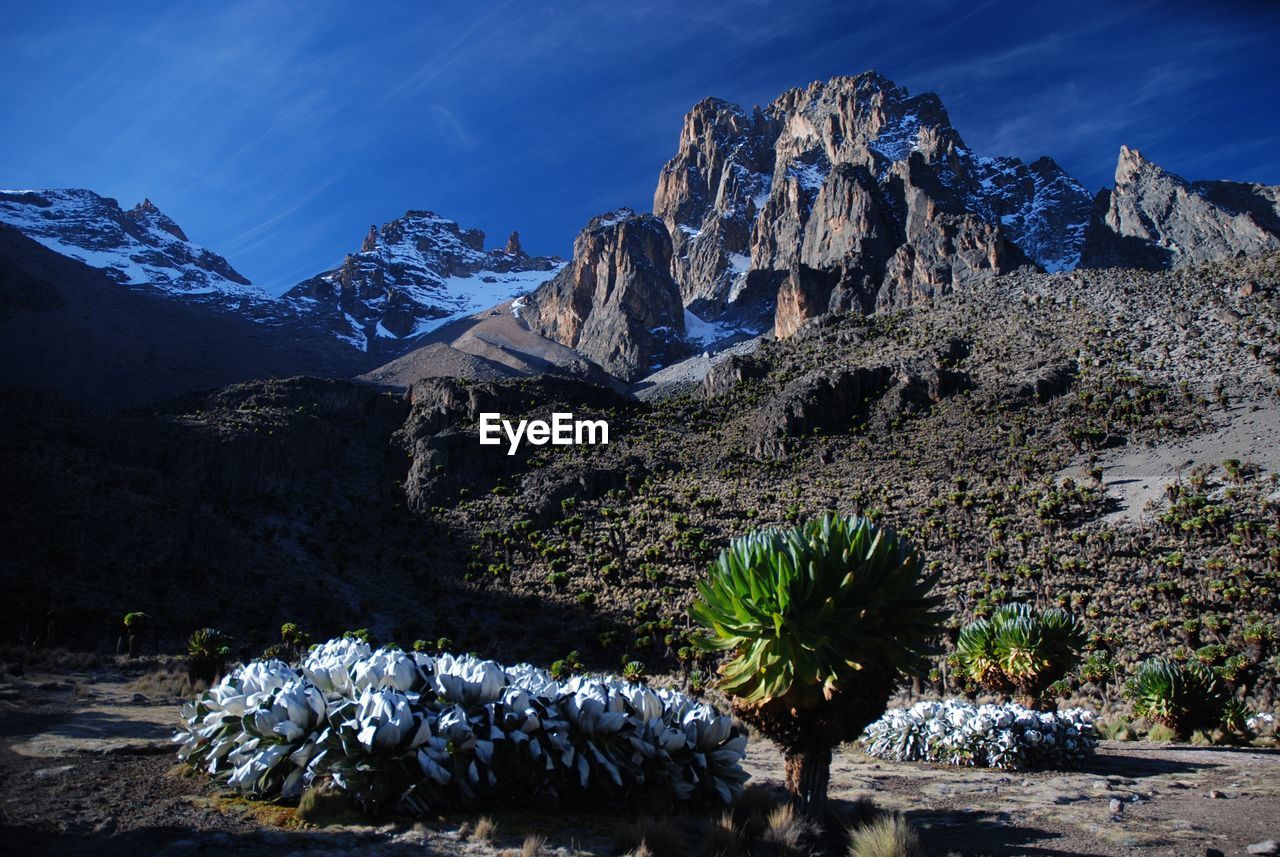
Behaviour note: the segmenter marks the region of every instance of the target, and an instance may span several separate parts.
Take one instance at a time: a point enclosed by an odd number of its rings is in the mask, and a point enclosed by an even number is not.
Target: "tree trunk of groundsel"
[[[810,747],[784,753],[786,788],[793,798],[797,811],[813,819],[822,820],[826,813],[832,751],[830,747]]]

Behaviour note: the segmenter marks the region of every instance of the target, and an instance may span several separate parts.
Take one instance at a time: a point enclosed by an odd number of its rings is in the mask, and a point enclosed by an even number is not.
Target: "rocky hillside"
[[[564,263],[556,257],[530,257],[521,247],[518,233],[512,233],[503,249],[484,250],[485,234],[476,229],[464,230],[455,222],[428,211],[411,211],[379,228],[371,227],[358,252],[348,254],[340,267],[306,280],[286,292],[284,299],[304,320],[323,324],[336,338],[361,351],[390,358],[404,352],[409,342],[447,323],[527,293],[554,275]]]
[[[1243,631],[1277,619],[1277,465],[1262,434],[1246,434],[1240,447],[1195,457],[1179,444],[1245,418],[1260,426],[1280,417],[1280,255],[1150,273],[1114,269],[1053,274],[1015,271],[898,311],[827,315],[709,375],[702,391],[645,404],[580,381],[550,379],[424,380],[403,397],[344,382],[298,380],[241,385],[155,409],[105,417],[41,399],[7,397],[0,462],[14,487],[0,511],[0,536],[9,547],[0,566],[18,605],[8,632],[31,641],[42,634],[52,609],[79,644],[100,644],[126,609],[150,611],[171,647],[194,626],[216,622],[248,644],[262,645],[282,621],[299,621],[319,635],[369,625],[382,639],[451,638],[456,647],[509,658],[554,658],[575,650],[602,667],[637,657],[658,670],[690,668],[684,613],[695,580],[727,540],[757,527],[790,523],[826,509],[862,513],[893,524],[917,542],[938,570],[957,624],[1013,598],[1067,606],[1085,618],[1095,651],[1123,665],[1152,653],[1243,652],[1252,660],[1245,678],[1259,700],[1276,686],[1275,652],[1251,646]],[[610,422],[609,446],[480,447],[475,416],[489,409],[515,419],[565,411]],[[1112,455],[1176,461],[1160,474],[1153,507],[1114,519],[1127,474],[1111,470]]]
[[[1099,192],[1084,254],[1084,264],[1091,267],[1136,267],[1158,269],[1280,249],[1280,187],[1225,181],[1189,182],[1145,159],[1139,151],[1122,146],[1116,168],[1114,189]]]
[[[673,240],[672,272],[690,309],[704,318],[731,318],[761,330],[773,324],[784,337],[809,318],[826,312],[898,307],[960,288],[974,279],[1035,263],[1050,271],[1068,269],[1077,264],[1090,209],[1089,194],[1047,157],[1028,165],[1014,158],[980,158],[965,145],[935,94],[912,95],[877,73],[869,72],[786,92],[768,106],[750,111],[717,99],[703,100],[686,116],[676,156],[663,167],[654,199],[654,213],[665,221]]]

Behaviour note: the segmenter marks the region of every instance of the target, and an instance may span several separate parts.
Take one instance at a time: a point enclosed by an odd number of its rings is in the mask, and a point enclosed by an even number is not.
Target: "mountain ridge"
[[[1029,162],[1005,156],[978,156],[965,144],[936,93],[911,93],[875,71],[788,89],[766,105],[748,110],[717,97],[700,100],[684,117],[675,155],[659,171],[651,215],[619,210],[594,218],[578,237],[572,260],[529,256],[514,232],[501,247],[486,249],[484,234],[423,208],[373,227],[340,265],[303,280],[276,298],[264,293],[215,252],[197,244],[148,198],[129,210],[89,190],[0,191],[0,219],[53,251],[103,271],[113,282],[217,313],[232,312],[288,342],[327,343],[332,353],[314,356],[316,373],[342,371],[403,386],[445,370],[474,374],[552,372],[599,378],[588,363],[628,383],[699,350],[713,351],[763,332],[785,338],[827,313],[867,314],[913,306],[1029,266],[1050,272],[1099,267],[1166,268],[1280,248],[1280,187],[1228,181],[1187,181],[1122,145],[1112,186],[1092,196],[1048,155]],[[276,376],[296,360],[263,363],[259,376]],[[470,317],[457,336],[431,334]]]

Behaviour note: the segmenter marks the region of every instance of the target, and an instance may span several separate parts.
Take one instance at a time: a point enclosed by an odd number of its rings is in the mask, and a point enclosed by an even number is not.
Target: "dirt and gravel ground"
[[[498,832],[488,841],[475,841],[476,816],[460,815],[414,823],[406,821],[313,827],[298,821],[290,807],[246,801],[177,765],[168,739],[176,716],[176,699],[161,685],[110,668],[10,677],[0,687],[0,840],[10,854],[396,854],[484,855],[518,850],[529,833],[547,837],[542,854],[615,854],[615,831],[627,821],[619,817],[514,811],[494,815]],[[1106,742],[1093,762],[1080,772],[1024,774],[876,762],[848,746],[834,760],[831,795],[838,811],[848,811],[867,798],[881,808],[902,811],[918,827],[930,854],[1060,854],[1065,855],[1246,853],[1247,845],[1280,836],[1280,751]],[[779,782],[781,755],[765,741],[754,742],[747,761],[755,782]],[[699,853],[701,819],[679,817],[668,824],[688,837],[690,855]],[[1120,800],[1122,811],[1113,813],[1111,800]]]
[[[1153,516],[1152,505],[1164,501],[1166,487],[1199,466],[1215,467],[1232,458],[1251,466],[1257,479],[1280,471],[1280,403],[1275,398],[1243,402],[1221,417],[1216,427],[1202,434],[1175,438],[1166,442],[1109,452],[1099,457],[1098,465],[1102,468],[1102,482],[1108,497],[1116,501],[1115,509],[1103,518],[1109,523],[1150,523]],[[1069,477],[1081,480],[1087,475],[1089,465],[1079,463],[1057,474],[1058,478]]]

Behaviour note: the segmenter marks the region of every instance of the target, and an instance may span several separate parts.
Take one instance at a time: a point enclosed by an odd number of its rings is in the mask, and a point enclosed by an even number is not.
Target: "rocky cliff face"
[[[117,283],[204,303],[221,303],[236,308],[270,300],[268,295],[254,287],[221,256],[189,240],[183,230],[148,199],[128,211],[121,208],[117,201],[84,189],[0,191],[0,222],[9,224],[51,250],[103,271]]]
[[[1087,267],[1136,267],[1155,269],[1220,260],[1243,254],[1247,255],[1280,248],[1280,187],[1222,181],[1189,182],[1145,159],[1139,151],[1122,146],[1117,164],[1114,189],[1098,193],[1086,243],[1084,263]]]
[[[623,380],[635,380],[658,366],[684,356],[688,348],[684,341],[685,323],[679,287],[671,276],[672,242],[663,223],[652,215],[638,215],[627,208],[593,218],[575,240],[572,261],[551,280],[518,304],[520,317],[534,332],[575,349]]]
[[[306,315],[330,325],[334,335],[365,352],[394,353],[404,348],[398,341],[419,336],[453,320],[527,293],[551,278],[563,263],[555,257],[531,257],[522,250],[517,233],[511,235],[504,250],[484,250],[485,234],[476,229],[464,230],[457,223],[428,211],[410,211],[403,217],[369,231],[358,253],[348,254],[341,266],[298,284],[283,296]]]
[[[714,98],[700,102],[686,117],[676,156],[662,169],[653,210],[666,223],[673,242],[672,272],[687,306],[702,318],[729,318],[760,329],[772,323],[784,337],[806,319],[826,312],[894,306],[961,287],[971,279],[1033,263],[1054,271],[1075,266],[1091,206],[1087,192],[1047,157],[1028,165],[1015,158],[978,158],[964,145],[936,95],[912,95],[876,73],[870,72],[790,91],[753,112]]]

